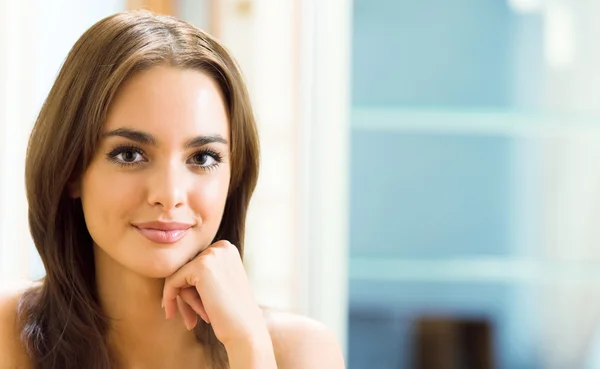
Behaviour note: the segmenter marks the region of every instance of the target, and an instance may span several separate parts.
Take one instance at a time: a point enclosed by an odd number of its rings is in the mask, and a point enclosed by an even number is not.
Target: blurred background
[[[600,369],[600,83],[600,0],[102,0],[18,1],[0,0],[0,236],[0,286],[43,276],[44,272],[28,234],[23,179],[24,152],[31,125],[69,49],[87,28],[105,16],[126,9],[143,8],[180,17],[215,35],[232,51],[244,71],[258,117],[262,144],[262,173],[249,216],[246,266],[261,303],[309,315],[326,323],[344,344],[349,369]]]

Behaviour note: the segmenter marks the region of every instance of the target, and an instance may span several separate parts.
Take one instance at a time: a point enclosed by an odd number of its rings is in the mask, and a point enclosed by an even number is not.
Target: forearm
[[[272,342],[267,331],[263,336],[247,340],[232,343],[225,345],[229,361],[230,369],[277,369],[277,367]]]

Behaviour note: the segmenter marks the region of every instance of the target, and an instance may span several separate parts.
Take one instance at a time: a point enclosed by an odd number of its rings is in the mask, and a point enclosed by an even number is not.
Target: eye
[[[205,150],[194,153],[189,159],[189,163],[195,166],[200,167],[204,169],[210,169],[216,167],[222,161],[222,157],[219,153],[209,150]]]
[[[127,166],[140,164],[142,162],[146,161],[143,154],[142,150],[138,148],[129,146],[119,146],[114,149],[109,153],[107,154],[107,158],[111,161],[123,166]]]
[[[214,159],[210,154],[206,153],[196,153],[192,158],[193,164],[201,166],[208,166],[215,165],[213,164],[216,163],[215,157]]]
[[[126,150],[116,155],[115,159],[116,158],[121,161],[128,163],[132,163],[137,162],[143,160],[143,158],[141,154],[140,153],[133,150]]]

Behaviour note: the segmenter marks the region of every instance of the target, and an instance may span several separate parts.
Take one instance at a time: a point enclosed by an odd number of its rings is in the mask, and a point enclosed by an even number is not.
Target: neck
[[[161,301],[164,279],[146,278],[122,267],[95,245],[94,250],[95,255],[96,281],[99,301],[103,311],[111,320],[107,340],[110,347],[117,356],[118,362],[125,368],[142,368],[203,367],[199,361],[204,357],[204,353],[193,332],[187,330],[180,316],[167,320],[161,305]]]

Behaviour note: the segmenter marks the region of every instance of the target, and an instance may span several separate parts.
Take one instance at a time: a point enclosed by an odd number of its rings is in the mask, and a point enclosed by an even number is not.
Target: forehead
[[[133,76],[122,85],[111,104],[104,128],[105,132],[125,127],[144,131],[155,135],[160,141],[161,137],[167,139],[188,138],[195,135],[211,135],[218,134],[228,139],[229,135],[229,125],[224,100],[217,84],[211,77],[201,71],[160,65],[151,68]]]

